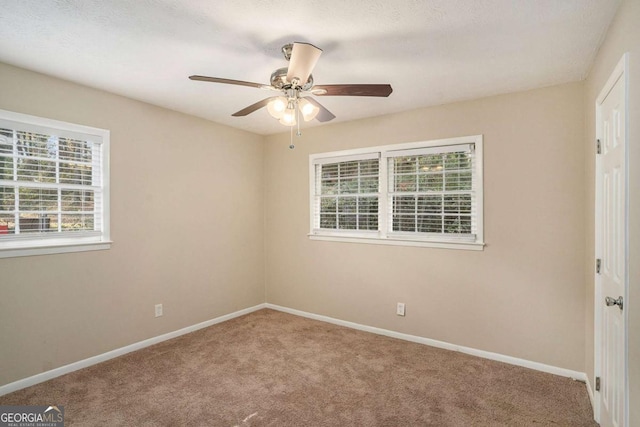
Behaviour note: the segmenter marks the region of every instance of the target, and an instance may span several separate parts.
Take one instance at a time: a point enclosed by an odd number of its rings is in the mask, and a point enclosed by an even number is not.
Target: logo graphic
[[[49,406],[0,406],[0,427],[64,427],[64,406]]]

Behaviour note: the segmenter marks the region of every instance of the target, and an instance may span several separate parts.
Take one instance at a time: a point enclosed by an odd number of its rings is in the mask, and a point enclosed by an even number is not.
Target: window
[[[318,184],[319,228],[326,230],[378,230],[378,211],[379,159],[368,156],[363,156],[353,160],[345,159],[336,163],[336,159],[329,159],[328,163],[319,162],[316,169]]]
[[[0,257],[6,257],[102,249],[109,248],[108,180],[109,131],[0,110]]]
[[[310,155],[311,209],[311,239],[330,240],[468,249],[483,249],[482,212],[482,136],[467,137]]]

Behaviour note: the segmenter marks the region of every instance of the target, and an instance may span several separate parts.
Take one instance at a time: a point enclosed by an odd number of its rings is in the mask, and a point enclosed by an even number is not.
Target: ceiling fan
[[[293,127],[299,120],[299,113],[306,122],[315,118],[322,123],[334,119],[335,115],[310,96],[357,96],[388,97],[392,92],[392,87],[388,84],[354,84],[314,85],[313,77],[311,73],[323,51],[312,44],[297,42],[282,46],[282,52],[285,58],[289,62],[289,66],[275,70],[271,75],[270,85],[230,79],[196,75],[188,76],[192,80],[246,86],[280,92],[280,95],[266,98],[232,114],[234,117],[245,116],[261,108],[266,106],[270,114],[284,125]]]

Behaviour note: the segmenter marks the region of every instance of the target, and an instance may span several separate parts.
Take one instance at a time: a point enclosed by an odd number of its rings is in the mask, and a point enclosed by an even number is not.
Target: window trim
[[[27,128],[57,132],[65,136],[82,134],[86,137],[94,137],[101,141],[101,156],[102,164],[101,168],[102,192],[102,231],[93,236],[87,234],[76,236],[48,236],[44,238],[34,237],[33,239],[23,238],[0,241],[0,259],[5,258],[101,250],[110,249],[112,242],[110,238],[110,148],[110,130],[102,129],[4,110],[0,109],[0,119],[23,123]]]
[[[388,145],[312,154],[309,157],[309,216],[310,220],[308,236],[310,240],[373,244],[470,250],[484,250],[483,191],[483,135],[468,136]],[[445,240],[425,240],[419,236],[413,235],[402,236],[398,233],[388,233],[388,205],[387,201],[388,175],[388,169],[387,158],[399,151],[451,146],[465,144],[475,144],[475,156],[476,212],[477,229],[475,241],[453,236]],[[386,189],[380,192],[378,231],[338,230],[318,230],[314,228],[315,222],[315,203],[316,178],[315,165],[321,163],[339,162],[346,158],[351,159],[367,156],[379,156],[380,160],[379,169],[379,189]]]

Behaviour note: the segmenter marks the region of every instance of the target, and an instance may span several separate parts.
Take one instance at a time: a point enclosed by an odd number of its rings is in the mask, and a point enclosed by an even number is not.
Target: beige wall
[[[640,336],[638,332],[640,328],[640,25],[640,0],[623,0],[595,60],[585,85],[585,104],[586,126],[585,151],[586,187],[585,192],[587,217],[585,223],[586,244],[585,259],[586,293],[587,298],[585,307],[587,316],[586,329],[586,371],[593,385],[594,359],[593,342],[594,300],[593,260],[594,256],[594,217],[593,212],[595,188],[595,156],[592,143],[595,139],[595,102],[598,95],[612,71],[625,52],[629,52],[629,91],[630,99],[628,123],[629,127],[629,189],[630,199],[629,222],[630,235],[629,248],[629,296],[626,307],[629,318],[629,326],[628,330],[629,344],[630,426],[640,425]]]
[[[263,137],[6,65],[0,64],[0,108],[111,130],[111,223],[113,246],[109,251],[4,259],[0,259],[0,385],[264,302]],[[155,303],[164,303],[164,317],[154,318]]]
[[[418,110],[389,116],[308,129],[296,143],[296,150],[290,150],[288,133],[266,138],[267,302],[342,319],[584,372],[585,273],[584,234],[585,224],[583,83],[576,83]],[[314,241],[308,239],[309,216],[308,155],[312,153],[476,134],[484,134],[484,207],[486,248],[483,252]],[[407,315],[403,318],[395,315],[396,302],[407,303]]]

